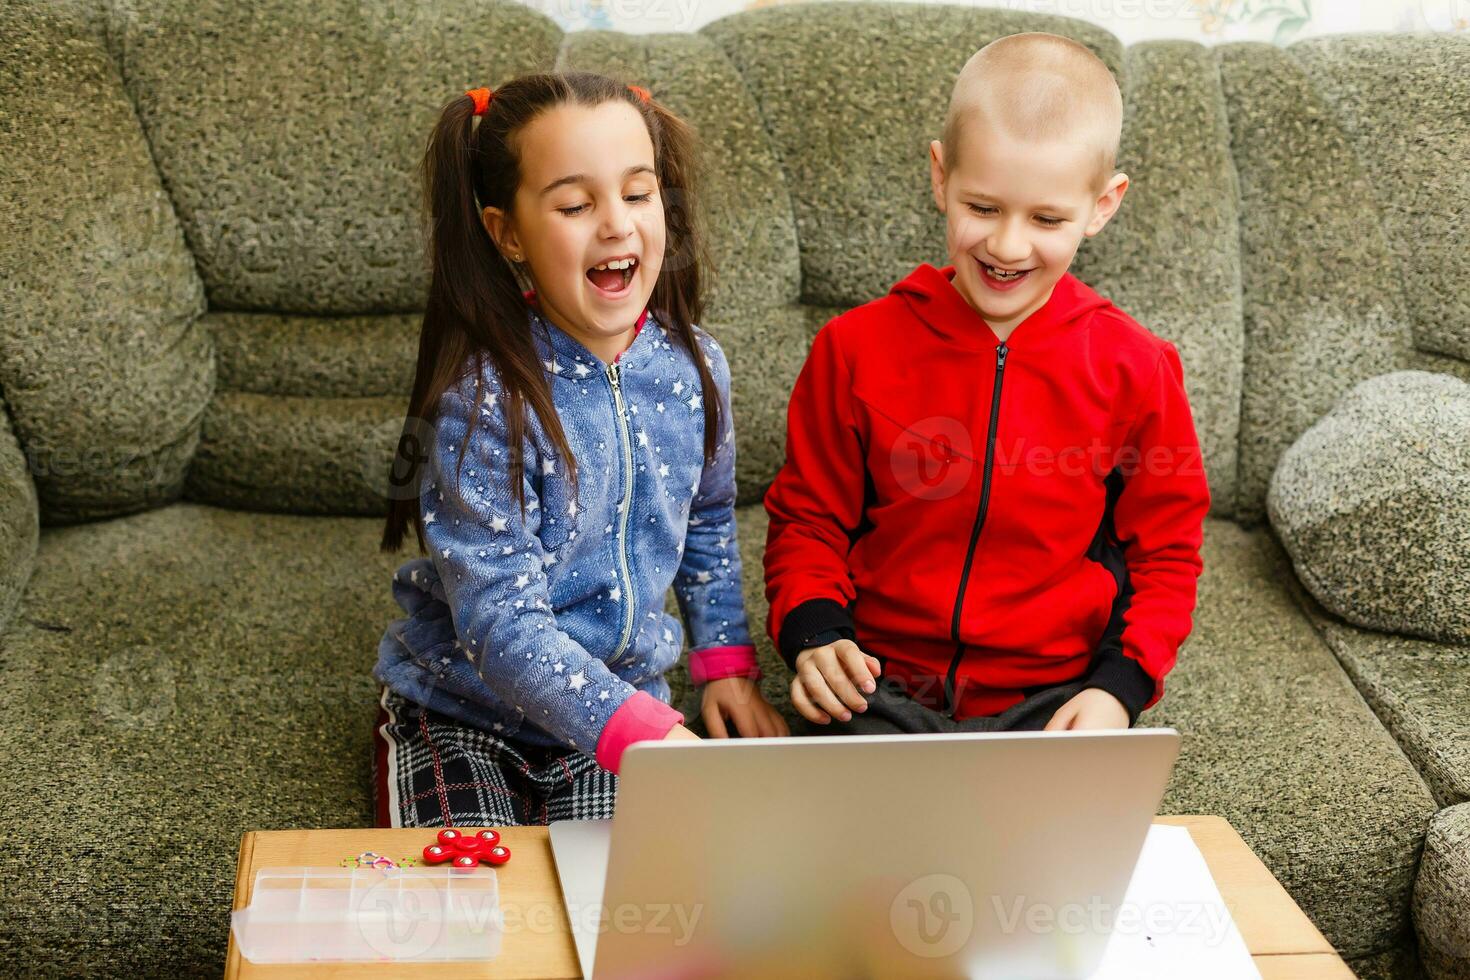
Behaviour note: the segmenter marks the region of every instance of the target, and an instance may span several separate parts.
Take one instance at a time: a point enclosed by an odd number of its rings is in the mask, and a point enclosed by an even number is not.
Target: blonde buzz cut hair
[[[976,123],[992,127],[1014,138],[1029,140],[1084,139],[1096,142],[1099,163],[1094,183],[1100,191],[1115,172],[1123,115],[1122,96],[1114,76],[1103,61],[1086,46],[1071,39],[1042,31],[1007,35],[984,46],[968,59],[956,80],[944,122],[942,140],[945,171],[951,171],[959,162],[959,141],[964,128]]]

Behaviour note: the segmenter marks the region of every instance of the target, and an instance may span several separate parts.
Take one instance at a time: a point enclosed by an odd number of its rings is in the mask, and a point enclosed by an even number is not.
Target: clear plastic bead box
[[[488,867],[456,868],[447,865],[431,867],[366,868],[302,867],[259,868],[249,907],[232,911],[232,929],[241,955],[255,963],[327,961],[408,961],[487,960],[499,954],[503,927],[495,869]]]

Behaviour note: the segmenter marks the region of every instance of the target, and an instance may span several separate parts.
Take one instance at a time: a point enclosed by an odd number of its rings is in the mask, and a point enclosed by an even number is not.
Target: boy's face
[[[1114,174],[1100,192],[1096,186],[1097,150],[1093,142],[1030,142],[1016,139],[977,122],[961,128],[958,164],[948,173],[944,172],[942,144],[936,139],[930,143],[931,178],[936,204],[946,216],[948,258],[956,269],[954,284],[968,302],[1002,337],[1043,305],[1071,263],[1082,238],[1096,235],[1118,209],[1129,182],[1125,174]]]
[[[504,252],[527,264],[540,306],[549,319],[606,362],[623,349],[638,318],[648,302],[661,269],[665,247],[665,220],[652,143],[643,119],[631,105],[616,100],[593,107],[566,104],[544,111],[518,133],[521,178],[511,216],[489,207],[482,216],[488,232]],[[594,270],[595,266],[630,257],[636,261],[629,270]]]

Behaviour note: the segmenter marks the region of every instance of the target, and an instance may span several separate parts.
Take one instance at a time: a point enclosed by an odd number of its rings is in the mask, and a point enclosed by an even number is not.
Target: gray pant
[[[1037,690],[1018,703],[993,716],[979,716],[957,721],[910,698],[896,683],[879,678],[875,692],[864,695],[869,706],[865,712],[852,712],[851,720],[845,722],[835,718],[827,724],[819,725],[800,719],[805,731],[792,734],[821,735],[915,734],[961,732],[982,732],[1043,729],[1057,710],[1085,687],[1085,680],[1079,680]]]

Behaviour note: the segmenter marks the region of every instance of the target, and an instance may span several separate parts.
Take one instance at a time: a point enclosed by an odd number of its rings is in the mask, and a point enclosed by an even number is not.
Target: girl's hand
[[[731,737],[726,722],[730,720],[741,737],[779,737],[789,735],[789,728],[785,720],[763,697],[754,680],[742,677],[731,677],[709,681],[704,686],[701,716],[711,738],[724,738]]]
[[[1100,688],[1086,688],[1075,695],[1059,708],[1045,727],[1044,731],[1054,731],[1088,729],[1130,728],[1127,709],[1114,695]]]
[[[700,737],[682,724],[675,724],[664,737],[663,740],[700,740]]]
[[[791,684],[792,703],[803,717],[816,724],[826,724],[835,716],[847,722],[851,717],[851,710],[866,711],[868,701],[860,691],[870,693],[876,690],[875,678],[880,674],[881,666],[876,658],[863,652],[853,640],[841,639],[832,644],[800,651],[795,661],[797,673]]]

